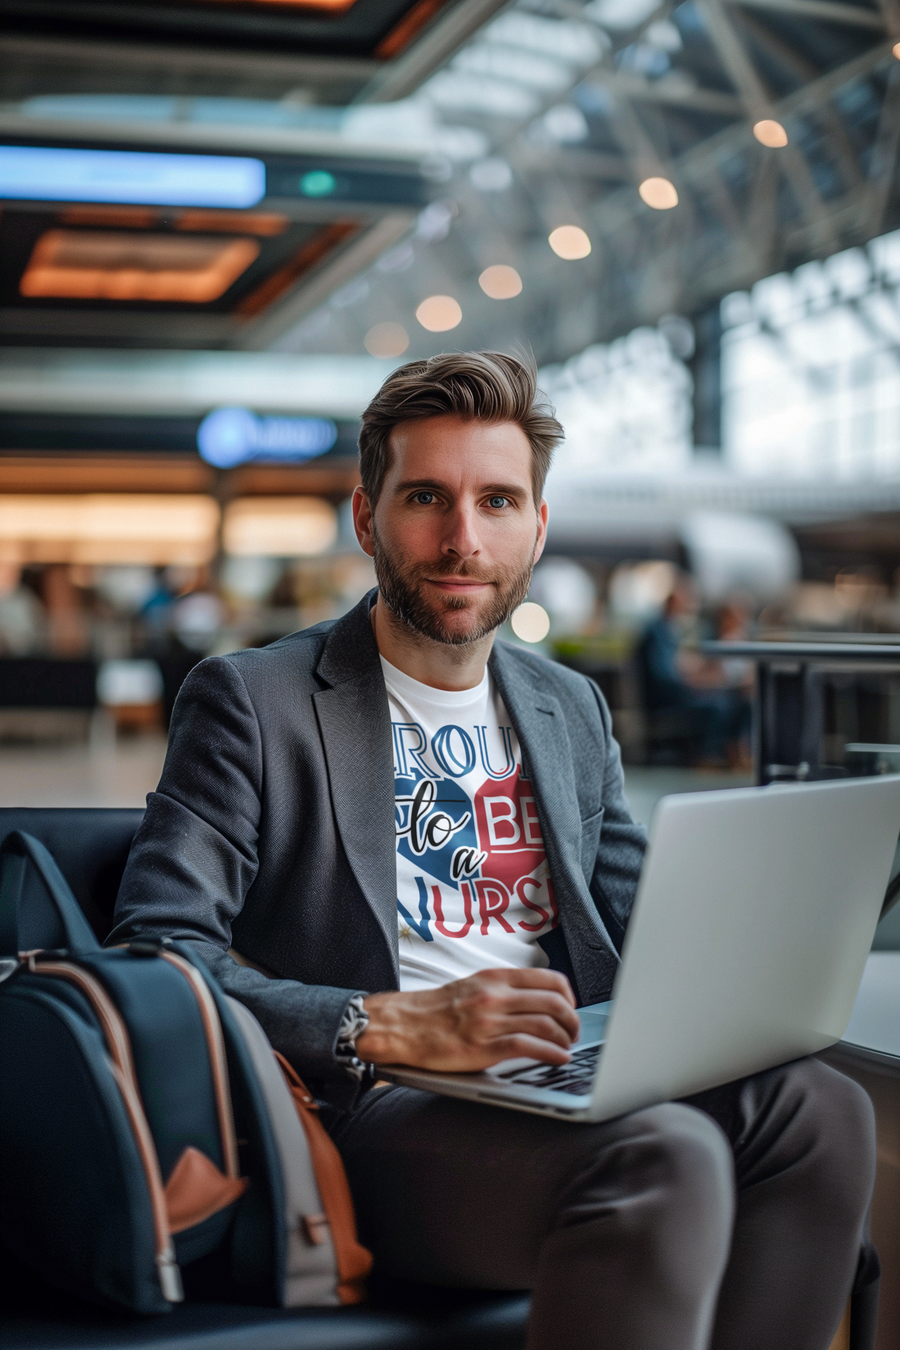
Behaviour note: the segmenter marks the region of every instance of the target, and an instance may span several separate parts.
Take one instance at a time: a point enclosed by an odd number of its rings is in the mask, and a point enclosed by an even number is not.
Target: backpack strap
[[[339,1275],[338,1296],[342,1304],[357,1304],[366,1298],[364,1280],[371,1270],[373,1259],[371,1253],[359,1243],[352,1197],[340,1153],[319,1119],[317,1104],[293,1067],[280,1053],[275,1052],[304,1130],[320,1193],[330,1228]]]
[[[66,949],[71,951],[96,952],[100,946],[59,867],[46,847],[32,835],[21,831],[14,831],[7,835],[0,846],[0,955],[15,955],[26,946],[30,949]],[[36,878],[41,883],[37,890],[26,886],[30,878]]]

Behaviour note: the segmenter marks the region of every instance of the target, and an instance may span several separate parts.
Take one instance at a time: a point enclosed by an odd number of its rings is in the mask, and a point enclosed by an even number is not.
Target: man
[[[533,1290],[529,1350],[827,1350],[851,1287],[873,1176],[873,1131],[869,1101],[856,1086],[817,1062],[801,1062],[681,1103],[665,1104],[599,1125],[574,1125],[373,1082],[379,1062],[473,1071],[514,1055],[563,1064],[578,1027],[574,1006],[607,998],[612,988],[645,840],[629,813],[607,706],[592,682],[531,654],[493,642],[497,629],[524,597],[547,531],[542,486],[561,427],[536,397],[533,372],[511,357],[489,353],[441,356],[394,371],[364,415],[360,443],[362,486],[353,498],[357,538],[375,562],[379,588],[347,616],[256,650],[204,661],[190,676],[177,703],[164,773],[135,842],[119,898],[114,942],[152,931],[191,941],[227,989],[253,1009],[274,1044],[330,1104],[326,1118],[348,1169],[363,1238],[386,1273],[438,1284]]]

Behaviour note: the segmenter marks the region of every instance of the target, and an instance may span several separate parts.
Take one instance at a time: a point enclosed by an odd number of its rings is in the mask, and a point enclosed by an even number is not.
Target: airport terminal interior
[[[526,597],[502,626],[500,640],[594,679],[608,702],[633,816],[646,825],[667,794],[900,774],[900,2],[892,0],[372,0],[0,0],[0,812],[6,808],[141,808],[159,778],[178,689],[202,659],[257,647],[348,613],[376,583],[373,562],[358,545],[351,512],[360,415],[393,369],[440,353],[491,350],[530,359],[565,431],[547,481],[548,537]],[[894,1350],[900,1340],[900,908],[892,882],[868,970],[897,969],[891,1026],[833,1052],[877,1103],[880,1159],[872,1226],[883,1269],[878,1322],[849,1307],[834,1350]]]

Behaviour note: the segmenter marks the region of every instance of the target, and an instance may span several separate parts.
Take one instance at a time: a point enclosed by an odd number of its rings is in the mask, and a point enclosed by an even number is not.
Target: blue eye
[[[420,504],[427,505],[434,501],[434,494],[428,491],[422,491],[417,493],[414,500]]]
[[[489,499],[489,507],[496,509],[500,509],[506,505],[509,500],[502,496],[495,496]]]

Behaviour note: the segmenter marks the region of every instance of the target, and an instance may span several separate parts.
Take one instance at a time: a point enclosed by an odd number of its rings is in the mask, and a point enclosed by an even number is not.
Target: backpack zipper
[[[169,1302],[181,1302],[184,1296],[181,1279],[169,1230],[164,1190],[155,1147],[140,1097],[127,1028],[116,1006],[99,980],[87,971],[73,964],[39,960],[39,954],[31,953],[27,957],[28,969],[36,974],[60,977],[77,986],[90,1003],[99,1021],[110,1056],[113,1075],[121,1093],[131,1125],[147,1184],[153,1218],[156,1253],[155,1260],[163,1295]]]
[[[219,1016],[215,1001],[201,973],[186,959],[175,953],[163,950],[160,957],[179,970],[189,982],[198,1004],[208,1049],[221,1137],[224,1174],[230,1178],[239,1178],[239,1158],[230,1091],[226,1049]]]

